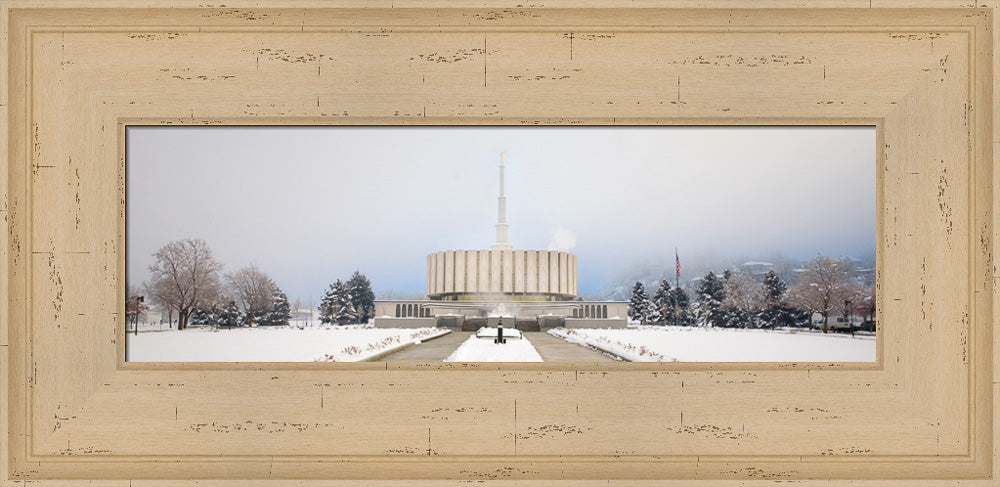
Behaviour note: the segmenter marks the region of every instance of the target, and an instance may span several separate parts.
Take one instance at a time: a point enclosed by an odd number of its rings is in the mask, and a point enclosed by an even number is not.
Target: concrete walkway
[[[427,341],[420,344],[411,346],[382,358],[377,362],[441,362],[459,347],[473,332],[459,332],[453,331],[443,336]]]
[[[545,362],[613,362],[613,359],[602,353],[580,345],[568,342],[544,332],[523,332],[524,337],[528,339]],[[411,346],[382,358],[377,362],[441,362],[459,347],[473,332],[453,332],[417,345]]]
[[[545,362],[611,362],[616,361],[600,352],[577,344],[571,343],[551,335],[546,332],[525,332],[524,337],[528,339]]]

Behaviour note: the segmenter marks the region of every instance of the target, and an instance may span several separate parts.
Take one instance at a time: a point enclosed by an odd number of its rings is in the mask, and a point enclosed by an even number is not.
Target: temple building
[[[574,327],[625,327],[628,303],[624,301],[607,301],[591,302],[577,301],[577,257],[569,252],[550,250],[515,249],[509,241],[504,188],[504,165],[502,152],[499,170],[498,219],[495,242],[490,249],[444,250],[427,255],[427,300],[391,301],[376,300],[375,305],[375,325],[379,327],[409,327],[444,326],[457,329],[474,330],[482,326],[494,326],[498,323],[528,331],[559,326]]]

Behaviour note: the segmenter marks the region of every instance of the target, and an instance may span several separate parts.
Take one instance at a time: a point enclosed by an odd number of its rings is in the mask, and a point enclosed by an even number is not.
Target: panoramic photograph
[[[649,126],[608,127],[276,126],[185,127],[129,126],[126,132],[126,361],[139,362],[871,362],[876,361],[876,209],[875,128],[871,126]]]

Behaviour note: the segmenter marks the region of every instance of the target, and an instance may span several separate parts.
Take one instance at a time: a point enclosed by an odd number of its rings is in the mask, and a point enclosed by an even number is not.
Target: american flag
[[[675,264],[677,280],[679,281],[681,266],[679,259],[679,254],[677,253],[677,249],[675,246],[675,260],[676,264]]]

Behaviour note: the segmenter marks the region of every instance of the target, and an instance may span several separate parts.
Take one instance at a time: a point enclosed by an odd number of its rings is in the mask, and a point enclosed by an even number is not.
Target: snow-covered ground
[[[631,361],[642,362],[670,361],[693,362],[873,362],[876,358],[876,341],[874,336],[855,336],[800,330],[759,330],[662,326],[642,326],[625,329],[552,329],[549,333],[571,342],[596,347]]]
[[[141,326],[139,335],[126,334],[129,361],[138,362],[302,362],[325,361],[351,362],[363,360],[388,350],[421,340],[425,340],[449,332],[445,329],[429,328],[401,329],[378,329],[364,325],[324,326],[291,326],[223,329],[215,331],[210,328],[189,328],[185,330],[145,331]]]
[[[448,362],[543,362],[542,358],[528,340],[523,338],[509,338],[505,344],[494,344],[495,330],[489,337],[490,329],[479,329],[486,338],[480,338],[475,335],[471,336],[464,342],[448,357],[443,361]],[[505,329],[505,335],[509,332]]]

